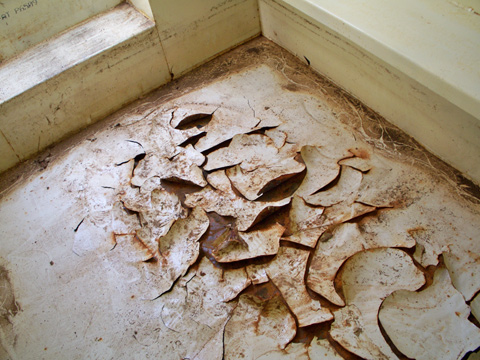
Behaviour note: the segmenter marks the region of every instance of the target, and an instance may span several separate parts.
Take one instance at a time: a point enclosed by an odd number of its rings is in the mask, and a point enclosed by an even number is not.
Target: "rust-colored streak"
[[[368,151],[366,149],[358,148],[352,148],[354,149],[349,149],[350,152],[357,157],[364,159],[370,159],[370,155]]]

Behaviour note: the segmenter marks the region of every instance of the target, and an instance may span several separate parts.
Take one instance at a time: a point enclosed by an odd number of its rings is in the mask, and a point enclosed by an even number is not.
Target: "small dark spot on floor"
[[[247,51],[247,53],[256,54],[260,54],[261,52],[261,50],[257,47],[252,47],[254,48],[249,48]]]
[[[286,85],[283,85],[282,87],[283,89],[294,92],[299,91],[299,87],[295,84],[290,83]]]

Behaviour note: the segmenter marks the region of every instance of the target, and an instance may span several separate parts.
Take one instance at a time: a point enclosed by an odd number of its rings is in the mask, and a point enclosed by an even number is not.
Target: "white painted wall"
[[[150,18],[151,20],[155,20],[154,19],[149,0],[129,0],[128,2],[132,5],[138,10],[146,16]]]
[[[229,49],[261,33],[257,0],[150,0],[151,7],[170,70],[177,77],[212,58],[216,55]]]
[[[119,4],[123,0],[83,0],[79,1],[75,0],[5,0],[0,2],[0,63],[5,60],[48,38],[53,36],[62,31],[95,15]]]

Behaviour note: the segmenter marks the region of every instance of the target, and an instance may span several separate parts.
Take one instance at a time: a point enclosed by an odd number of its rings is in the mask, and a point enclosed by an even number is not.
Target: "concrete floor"
[[[320,76],[285,51],[265,39],[260,37],[227,53],[52,148],[2,176],[0,198],[0,296],[0,359],[154,359],[289,358],[405,358],[402,345],[386,321],[381,331],[376,322],[381,302],[396,290],[426,291],[432,284],[433,273],[441,274],[460,303],[429,312],[445,321],[446,333],[435,331],[464,347],[448,356],[459,358],[480,346],[480,330],[468,307],[480,289],[480,204],[478,188],[418,145],[415,141]],[[199,147],[198,136],[188,140],[198,129],[176,130],[169,123],[173,115],[201,108],[225,111],[218,128],[204,126],[219,145],[202,152],[210,161],[215,150],[225,149],[234,134],[225,134],[239,124],[237,133],[269,134],[278,148],[291,146],[295,155],[290,158],[305,167],[294,173],[288,164],[281,175],[291,176],[283,186],[269,191],[255,202],[289,200],[279,210],[249,230],[260,232],[275,222],[286,228],[277,250],[255,260],[212,266],[214,241],[240,221],[208,213],[209,227],[199,233],[200,252],[191,256],[188,264],[170,265],[176,260],[138,239],[139,228],[162,232],[148,221],[148,212],[155,207],[148,191],[163,186],[168,192],[177,192],[183,205],[201,187],[145,182],[146,205],[137,211],[127,203],[127,197],[142,195],[130,186],[134,166],[139,169],[150,155],[172,159],[189,143]],[[359,280],[349,280],[348,269],[356,264],[382,263],[381,271],[396,267],[387,250],[403,258],[421,279],[414,289],[410,276],[379,292],[374,275],[366,292],[354,290]],[[345,168],[354,169],[363,180],[357,189],[337,192],[342,206],[314,204],[314,196],[340,187],[338,161]],[[335,270],[329,284],[334,294],[311,291],[315,282],[311,274],[318,259],[320,271],[324,261]],[[347,340],[344,308],[360,308],[361,329],[368,337]],[[358,233],[334,251],[327,248],[346,223]],[[188,213],[168,218],[173,212],[169,207],[165,213],[170,223],[159,236],[168,236],[171,223],[185,219]],[[326,163],[307,156],[306,148],[323,152]],[[288,257],[300,262],[295,269],[307,268],[306,274],[289,267]],[[444,348],[439,344],[429,358],[442,358]],[[166,168],[158,167],[148,174],[162,177]],[[457,305],[464,310],[452,320],[449,315]],[[466,330],[459,340],[454,336],[458,325]],[[434,332],[422,341],[437,345]],[[305,204],[294,193],[300,183]],[[303,318],[300,308],[306,304],[311,308]],[[296,219],[313,220],[302,228]],[[162,282],[174,267],[177,275]],[[418,340],[406,345],[417,351]],[[323,320],[311,318],[322,311]],[[232,196],[247,201],[236,191]],[[429,327],[417,331],[429,334]],[[273,305],[276,311],[264,310]],[[448,292],[440,287],[437,293]]]

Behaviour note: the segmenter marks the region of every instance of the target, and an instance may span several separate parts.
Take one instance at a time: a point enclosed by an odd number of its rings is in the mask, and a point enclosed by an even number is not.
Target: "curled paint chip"
[[[184,219],[180,219],[175,222],[168,233],[164,236],[159,238],[159,250],[163,271],[161,276],[170,282],[170,287],[162,292],[169,290],[172,284],[181,276],[185,275],[188,269],[198,259],[200,245],[199,240],[209,227],[209,219],[203,209],[199,208],[194,208],[188,217]]]
[[[310,360],[307,345],[303,343],[291,343],[283,350],[274,350],[270,351],[256,359],[261,360],[274,360],[278,359],[297,360],[297,359],[302,360]]]
[[[185,202],[186,206],[191,207],[199,206],[208,212],[215,212],[222,216],[231,216],[237,219],[237,227],[239,231],[246,231],[257,222],[264,217],[277,209],[290,203],[290,198],[285,199],[273,202],[263,202],[259,201],[253,202],[247,200],[235,194],[232,188],[229,180],[226,176],[224,171],[218,171],[209,175],[206,179],[218,189],[207,186],[199,192],[187,194]]]
[[[226,173],[235,188],[245,197],[249,200],[256,200],[264,193],[272,189],[293,176],[300,173],[305,169],[305,165],[295,160],[296,154],[296,147],[288,144],[278,150],[275,155],[268,158],[263,156],[258,162],[243,163],[227,169]]]
[[[214,113],[209,123],[202,129],[206,134],[205,136],[199,139],[195,145],[195,147],[198,151],[203,152],[208,150],[228,140],[232,139],[235,135],[240,134],[248,133],[256,129],[260,122],[260,120],[252,116],[240,113],[232,109],[224,108],[218,108]]]
[[[268,137],[272,139],[274,143],[277,148],[280,148],[284,146],[287,140],[287,134],[284,132],[275,128],[274,129],[270,129],[265,131],[265,133]]]
[[[361,172],[350,167],[346,166],[342,166],[341,168],[339,180],[334,186],[327,190],[321,191],[309,196],[305,197],[306,202],[313,205],[318,205],[326,207],[334,205],[344,201],[354,202],[357,196],[357,191],[362,181],[363,176]]]
[[[208,104],[183,104],[178,108],[174,109],[172,112],[172,116],[170,121],[170,125],[175,128],[185,126],[197,120],[210,117],[217,109],[219,107],[214,105]]]
[[[243,134],[234,136],[229,146],[214,151],[207,156],[208,160],[204,168],[205,170],[209,171],[241,164],[243,169],[250,171],[270,162],[270,158],[277,156],[279,151],[274,142],[270,137],[260,134],[253,134],[249,135]]]
[[[329,156],[328,152],[321,147],[311,146],[303,146],[301,150],[301,154],[307,168],[307,173],[302,183],[296,192],[296,195],[304,197],[312,194],[328,185],[337,178],[340,170],[340,165],[338,165],[338,161],[342,159],[342,155],[338,158]]]
[[[232,315],[225,328],[224,342],[225,350],[225,359],[237,359],[241,358],[252,359],[256,359],[268,352],[273,350],[282,349],[292,340],[296,333],[296,327],[295,320],[279,295],[275,296],[268,300],[264,300],[252,295],[241,295],[238,303]]]
[[[137,193],[130,193],[123,198],[124,205],[128,209],[139,213],[141,228],[137,230],[137,236],[151,251],[152,257],[156,257],[158,253],[158,246],[157,239],[165,235],[176,220],[187,216],[187,211],[183,208],[177,195],[168,192],[160,187],[156,187],[150,192],[141,190]]]
[[[340,360],[344,358],[338,354],[338,353],[328,340],[324,339],[320,339],[314,336],[311,343],[308,348],[309,360]]]
[[[471,308],[471,312],[476,319],[480,322],[480,296],[478,293],[471,302],[470,305]]]
[[[169,124],[172,118],[172,111],[166,111],[158,110],[149,115],[145,118],[145,122],[150,123],[149,132],[142,134],[136,134],[142,137],[142,144],[147,154],[153,153],[157,156],[171,158],[183,150],[178,146],[184,143],[191,138],[201,134],[205,131],[201,129],[194,128],[183,130],[176,129]]]
[[[151,248],[131,235],[118,235],[117,246],[112,254],[127,259],[128,269],[121,269],[120,273],[132,274],[133,278],[140,278],[144,279],[138,285],[142,290],[142,295],[149,299],[154,299],[171,289],[174,282],[186,273],[189,267],[197,260],[199,253],[199,246],[198,242],[209,226],[209,219],[202,209],[196,207],[187,218],[178,220],[170,229],[166,235],[160,238],[156,254],[152,254]],[[153,258],[155,259],[147,263],[144,262]]]
[[[309,257],[309,251],[285,247],[280,247],[277,255],[272,262],[266,265],[266,272],[269,278],[279,290],[293,313],[297,319],[300,327],[306,326],[331,320],[333,317],[330,311],[322,308],[319,302],[311,298],[307,291],[304,280],[308,257]]]
[[[208,161],[204,168],[208,171],[233,166],[227,170],[227,175],[230,179],[237,190],[249,200],[255,200],[264,193],[290,177],[303,171],[305,166],[294,159],[297,154],[297,147],[290,144],[286,144],[279,149],[272,139],[265,135],[260,134],[244,135],[236,135],[228,147],[219,149],[208,155]]]
[[[270,351],[257,359],[266,360],[286,359],[295,360],[299,359],[310,360],[341,360],[343,359],[326,339],[321,339],[314,337],[310,344],[304,343],[291,343],[284,349]]]
[[[191,271],[184,277],[180,278],[170,292],[165,293],[157,301],[161,310],[155,324],[160,331],[155,331],[154,339],[162,344],[162,350],[167,358],[209,360],[221,360],[223,353],[223,340],[224,328],[236,305],[232,302],[225,304],[219,296],[216,288],[204,288],[205,292],[188,291],[187,285],[192,282],[198,282],[198,286],[202,286],[202,278],[197,278],[196,271]],[[205,307],[217,309],[213,316],[209,317],[207,322],[197,316],[198,312],[198,304],[204,301],[201,297],[205,297]]]
[[[197,320],[203,319],[207,325],[209,321],[209,314],[214,315],[217,310],[215,307],[218,302],[226,303],[236,298],[240,292],[249,286],[251,282],[244,268],[226,270],[215,267],[205,256],[201,260],[197,270],[196,275],[192,280],[187,283],[188,294],[196,294],[199,302],[198,306],[191,307],[197,316]]]
[[[332,327],[331,336],[348,350],[364,358],[375,358],[396,359],[397,357],[386,342],[378,326],[378,311],[384,299],[393,292],[400,289],[417,290],[426,282],[423,273],[417,268],[408,254],[401,250],[388,248],[382,248],[357,253],[345,263],[342,278],[344,296],[348,306],[339,310],[334,313],[336,319]],[[347,326],[349,322],[356,325]],[[378,351],[383,355],[378,357]],[[357,335],[361,333],[361,338]]]
[[[480,257],[478,239],[473,240],[472,238],[468,239],[463,238],[460,244],[456,242],[449,246],[449,251],[443,253],[443,257],[445,265],[449,272],[453,284],[456,289],[461,292],[466,300],[471,300],[474,295],[480,290],[480,281],[477,276],[480,272]]]
[[[248,232],[239,232],[238,235],[242,242],[230,242],[225,246],[213,252],[213,255],[216,261],[221,262],[231,262],[254,258],[261,256],[275,255],[278,252],[280,239],[285,229],[282,225],[275,223],[265,228]]]
[[[384,247],[409,247],[413,246],[412,241],[403,238],[403,242],[399,242],[394,238],[387,235],[379,234],[375,237],[367,238],[360,231],[358,224],[354,223],[344,223],[337,226],[328,236],[324,236],[322,241],[317,245],[311,262],[307,279],[307,286],[333,303],[340,306],[345,305],[344,301],[337,293],[334,286],[335,277],[338,271],[344,262],[355,254],[367,249],[372,249]]]
[[[153,153],[146,156],[134,170],[134,175],[130,183],[135,186],[142,186],[145,181],[150,178],[155,176],[161,179],[176,181],[181,181],[191,183],[203,187],[207,185],[200,167],[203,163],[205,158],[202,154],[194,149],[192,145],[188,145],[181,152],[174,156],[171,160],[166,157],[158,157]]]
[[[366,159],[359,157],[354,157],[350,158],[344,159],[339,162],[339,165],[343,165],[351,167],[358,170],[362,172],[366,172],[370,170],[372,168],[372,164]]]
[[[352,304],[342,308],[334,312],[335,320],[331,327],[330,334],[336,341],[346,349],[364,359],[381,360],[389,360],[389,357],[383,353],[380,349],[365,332],[365,326],[362,315],[358,308]]]
[[[323,216],[324,208],[322,207],[315,207],[305,203],[304,199],[295,195],[292,200],[292,203],[289,215],[290,219],[288,233],[284,238],[286,240],[304,245],[312,248],[316,245],[318,238],[322,235],[325,230],[324,223],[326,218]]]
[[[345,305],[344,301],[337,293],[334,286],[335,277],[342,264],[350,257],[364,249],[364,242],[357,224],[347,223],[339,226],[333,232],[325,241],[319,243],[315,250],[307,277],[307,286],[333,303],[340,306]]]
[[[474,350],[480,345],[480,330],[468,320],[470,310],[461,294],[452,285],[448,271],[444,268],[439,268],[435,271],[433,284],[421,292],[414,292],[402,290],[395,292],[385,299],[379,313],[379,319],[387,334],[398,349],[408,357],[418,359],[462,359],[467,352]]]

